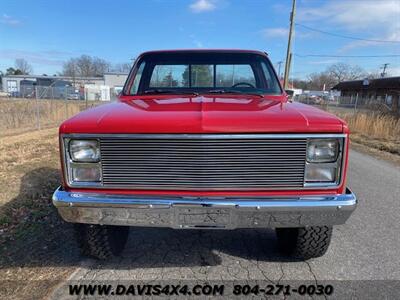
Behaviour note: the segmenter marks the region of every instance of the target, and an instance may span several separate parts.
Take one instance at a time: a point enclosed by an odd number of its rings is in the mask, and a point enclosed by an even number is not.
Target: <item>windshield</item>
[[[230,93],[253,94],[263,95],[264,94],[280,94],[281,90],[276,76],[268,59],[262,55],[245,53],[225,53],[221,52],[213,53],[203,53],[199,52],[185,53],[161,53],[144,55],[136,65],[135,72],[131,72],[131,78],[127,80],[124,92],[128,95],[157,94],[194,94],[217,93]]]

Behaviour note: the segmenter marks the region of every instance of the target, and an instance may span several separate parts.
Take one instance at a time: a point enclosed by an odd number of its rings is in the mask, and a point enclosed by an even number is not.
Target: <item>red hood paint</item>
[[[120,101],[114,102],[84,111],[64,122],[60,127],[60,133],[311,133],[334,133],[343,132],[346,127],[345,123],[333,115],[313,107],[304,104],[287,102],[284,96],[268,96],[261,98],[257,96],[239,95],[204,95],[200,96],[164,95],[156,96],[127,96],[121,97]]]

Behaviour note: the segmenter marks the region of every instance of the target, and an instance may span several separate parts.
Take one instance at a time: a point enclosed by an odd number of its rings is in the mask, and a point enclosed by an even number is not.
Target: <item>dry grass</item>
[[[0,138],[0,186],[7,186],[7,189],[0,189],[0,207],[18,195],[22,178],[26,173],[32,170],[36,167],[40,167],[59,168],[58,155],[58,145],[57,128],[53,128],[45,130],[23,134],[5,138]]]
[[[388,115],[379,114],[373,113],[355,113],[351,114],[345,114],[341,117],[347,121],[352,131],[372,137],[381,139],[394,140],[400,138],[400,120],[392,116]]]
[[[57,127],[62,121],[86,108],[85,102],[79,103],[75,101],[39,100],[26,99],[22,100],[11,99],[9,100],[0,100],[0,187],[0,255],[0,299],[39,299],[44,297],[61,281],[77,267],[80,258],[73,236],[71,225],[66,223],[61,220],[51,202],[52,193],[60,183],[60,175]],[[38,120],[41,128],[51,127],[53,128],[37,131]]]
[[[79,258],[72,234],[71,226],[60,219],[51,203],[51,195],[60,182],[57,128],[53,128],[19,135],[0,138],[0,202],[0,299],[37,299],[42,298],[61,281],[76,268]]]
[[[392,115],[368,111],[361,111],[355,112],[352,110],[340,110],[333,108],[328,108],[329,111],[335,114],[347,122],[352,134],[352,141],[377,149],[395,154],[400,155],[400,119]]]
[[[66,119],[87,108],[86,103],[82,101],[48,100],[22,99],[0,99],[0,136],[7,136],[30,131],[37,129],[42,129],[57,126]],[[88,102],[88,108],[99,104],[99,102]]]
[[[58,146],[58,125],[67,118],[86,108],[85,103],[78,103],[74,101],[62,102],[58,101],[23,99],[0,100],[0,282],[0,299],[42,299],[55,287],[69,275],[79,264],[79,251],[74,238],[71,224],[62,221],[51,202],[51,195],[60,183],[60,168]],[[37,108],[39,108],[41,128],[51,126],[52,128],[38,131],[36,126]],[[91,103],[91,105],[97,105],[105,102]]]

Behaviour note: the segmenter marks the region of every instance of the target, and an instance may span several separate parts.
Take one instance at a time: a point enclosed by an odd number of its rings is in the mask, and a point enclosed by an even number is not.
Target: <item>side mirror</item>
[[[291,98],[293,97],[294,93],[294,91],[292,90],[287,89],[286,91],[285,89],[286,94]]]
[[[294,91],[292,90],[286,89],[288,90],[285,90],[287,97],[288,101],[290,102],[294,101],[293,100]]]

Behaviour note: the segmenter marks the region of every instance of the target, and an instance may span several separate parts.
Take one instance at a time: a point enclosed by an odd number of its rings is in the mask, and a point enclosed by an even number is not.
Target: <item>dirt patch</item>
[[[353,133],[351,136],[352,141],[358,144],[361,144],[370,148],[372,148],[380,151],[387,152],[396,156],[400,159],[400,138],[399,140],[395,139],[384,139],[372,138],[363,134]]]
[[[351,144],[351,149],[355,150],[359,152],[367,154],[386,161],[392,163],[397,164],[395,165],[400,166],[400,155],[390,153],[390,152],[383,151],[357,142],[356,139],[352,139]]]
[[[46,130],[0,139],[0,201],[0,299],[36,299],[43,298],[54,287],[77,267],[79,260],[79,254],[73,237],[71,225],[62,221],[51,203],[51,195],[60,182],[57,129],[53,128]]]

